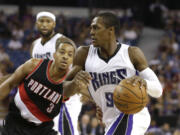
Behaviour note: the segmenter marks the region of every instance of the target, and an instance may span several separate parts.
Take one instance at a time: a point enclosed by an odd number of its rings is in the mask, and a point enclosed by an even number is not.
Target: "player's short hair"
[[[56,47],[55,45],[56,52],[57,50],[61,43],[62,44],[68,44],[72,45],[73,49],[74,47],[74,52],[76,52],[76,46],[74,42],[68,38],[67,37],[63,37],[63,40],[61,37],[57,39],[56,42]]]
[[[104,22],[106,28],[113,27],[114,27],[116,36],[120,35],[119,34],[120,27],[120,23],[119,19],[114,13],[108,12],[102,12],[104,13],[100,13],[94,17],[102,17],[103,18],[103,22]]]

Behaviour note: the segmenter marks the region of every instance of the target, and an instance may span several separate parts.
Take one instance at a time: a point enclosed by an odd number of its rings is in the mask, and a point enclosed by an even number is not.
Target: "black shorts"
[[[45,122],[39,125],[34,125],[36,124],[26,121],[28,120],[23,119],[19,113],[19,111],[15,105],[13,104],[15,103],[11,103],[9,112],[5,119],[3,126],[2,133],[2,135],[57,135],[57,132],[53,130],[54,123],[52,122],[54,121],[46,122]]]

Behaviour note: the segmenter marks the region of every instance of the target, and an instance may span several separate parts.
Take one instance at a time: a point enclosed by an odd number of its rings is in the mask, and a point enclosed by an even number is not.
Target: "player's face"
[[[64,70],[68,69],[71,64],[72,64],[75,51],[73,46],[67,43],[63,43],[60,45],[59,46],[57,50],[54,54],[55,63],[58,67],[59,68]]]
[[[103,19],[100,17],[95,17],[92,21],[90,31],[92,42],[92,44],[96,47],[101,47],[105,44],[109,43],[110,38],[109,33],[109,28],[106,28],[103,22]]]
[[[41,17],[37,20],[36,24],[37,28],[41,35],[45,37],[49,37],[52,33],[55,27],[55,23],[54,20],[49,17]]]

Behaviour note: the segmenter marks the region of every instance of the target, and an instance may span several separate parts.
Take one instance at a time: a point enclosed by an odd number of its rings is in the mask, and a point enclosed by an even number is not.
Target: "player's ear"
[[[56,56],[56,50],[53,54],[53,57],[55,60]]]
[[[54,22],[53,27],[54,29],[56,26],[56,22]]]
[[[115,28],[113,27],[111,27],[111,31],[114,32],[115,30]]]
[[[114,27],[110,27],[109,30],[111,34],[114,33]]]

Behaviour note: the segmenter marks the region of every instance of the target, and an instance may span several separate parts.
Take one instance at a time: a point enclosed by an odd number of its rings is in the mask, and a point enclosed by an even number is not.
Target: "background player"
[[[113,91],[117,84],[118,85],[121,80],[125,78],[130,78],[129,81],[135,85],[138,81],[139,82],[147,87],[147,93],[151,96],[157,98],[161,96],[162,92],[162,88],[160,83],[154,72],[149,68],[145,57],[142,51],[137,47],[129,47],[128,45],[117,43],[117,36],[119,32],[119,20],[114,14],[110,13],[101,13],[95,17],[92,21],[90,34],[92,39],[92,45],[79,47],[74,60],[72,69],[67,78],[68,81],[64,82],[64,93],[68,95],[74,89],[78,89],[89,84],[89,80],[92,79],[88,88],[91,95],[97,105],[101,107],[103,114],[103,121],[106,126],[106,135],[144,135],[150,123],[150,116],[148,111],[146,107],[138,113],[133,115],[126,115],[122,113],[114,106],[113,99]],[[138,69],[140,77],[135,76]]]
[[[58,38],[62,41],[65,40],[67,40],[73,44],[74,44],[74,42],[65,36],[59,33],[55,33],[54,28],[55,30],[56,23],[56,19],[55,15],[49,12],[41,12],[37,14],[36,20],[36,24],[37,28],[40,33],[41,37],[34,41],[32,46],[31,49],[31,54],[33,58],[40,58],[47,59],[51,59],[53,58],[53,54],[55,51],[55,44]],[[80,101],[80,97],[79,95],[75,95],[72,97],[62,105],[62,110],[60,115],[56,117],[54,121],[55,123],[54,129],[55,127],[56,131],[58,127],[60,132],[63,135],[64,135],[64,130],[66,130],[66,134],[70,135],[73,134],[78,135],[77,125],[78,121],[78,117],[81,109],[82,104]],[[59,122],[59,127],[58,125]]]
[[[4,129],[3,130],[2,135],[35,135],[39,134],[44,135],[57,135],[57,132],[53,130],[53,119],[60,111],[60,106],[62,105],[63,95],[62,82],[65,78],[70,65],[72,64],[73,59],[76,48],[74,45],[69,42],[57,42],[56,46],[56,50],[53,56],[54,60],[49,60],[37,59],[33,58],[29,60],[24,64],[19,67],[9,78],[0,85],[0,98],[1,100],[5,98],[11,90],[14,87],[18,86],[18,91],[14,99],[10,104],[9,111],[5,121]]]

